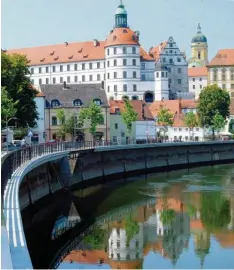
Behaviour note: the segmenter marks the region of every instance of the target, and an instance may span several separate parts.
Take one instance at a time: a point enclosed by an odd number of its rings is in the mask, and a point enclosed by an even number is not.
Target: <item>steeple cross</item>
[[[122,0],[120,0],[120,4],[123,5]]]

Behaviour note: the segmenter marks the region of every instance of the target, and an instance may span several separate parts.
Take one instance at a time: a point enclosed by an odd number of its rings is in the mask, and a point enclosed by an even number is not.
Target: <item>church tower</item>
[[[189,67],[198,67],[205,66],[208,62],[208,45],[206,36],[201,32],[201,28],[200,23],[198,23],[196,35],[192,38],[191,44],[192,56],[189,60]]]

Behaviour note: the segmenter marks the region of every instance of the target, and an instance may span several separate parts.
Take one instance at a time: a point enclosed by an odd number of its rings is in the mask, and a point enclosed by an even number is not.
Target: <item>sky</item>
[[[114,24],[114,13],[121,0],[13,0],[2,0],[2,49],[7,49],[28,47],[62,43],[69,42],[86,41],[96,39],[104,41]],[[200,22],[202,28],[202,32],[207,36],[209,48],[209,60],[213,58],[219,49],[230,48],[234,48],[234,0],[126,0],[122,0],[128,13],[128,22],[132,30],[140,30],[140,43],[147,50],[151,47],[157,45],[171,37],[172,35],[181,50],[186,52],[188,57],[190,54],[190,43],[192,38],[196,33],[197,23]]]

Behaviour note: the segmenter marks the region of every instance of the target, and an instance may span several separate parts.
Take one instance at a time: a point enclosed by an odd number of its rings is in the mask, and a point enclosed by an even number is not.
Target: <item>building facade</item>
[[[128,24],[128,14],[123,4],[119,5],[115,14],[115,23],[114,27],[110,32],[105,41],[100,41],[96,39],[92,41],[68,43],[38,47],[10,50],[6,53],[18,53],[26,55],[31,73],[31,80],[33,85],[37,87],[42,84],[49,84],[56,85],[65,83],[72,84],[102,83],[109,99],[121,100],[124,97],[134,100],[144,100],[147,102],[153,102],[162,96],[159,91],[169,91],[169,99],[176,98],[176,93],[182,93],[186,93],[185,97],[188,98],[188,65],[185,58],[174,41],[172,36],[165,42],[147,52],[140,44],[140,35],[139,31],[133,31]],[[163,78],[158,78],[155,68],[155,64],[159,60],[166,65],[168,72],[168,85]],[[164,83],[159,82],[162,79]],[[161,89],[162,86],[167,89]]]
[[[203,88],[207,86],[207,68],[205,67],[191,67],[188,69],[189,85],[189,92],[193,93],[195,94],[195,98],[196,100],[198,99],[200,94],[203,89]]]
[[[223,49],[218,51],[216,55],[207,66],[208,70],[208,85],[216,84],[223,89],[227,90],[229,92],[231,99],[234,99],[234,49]]]

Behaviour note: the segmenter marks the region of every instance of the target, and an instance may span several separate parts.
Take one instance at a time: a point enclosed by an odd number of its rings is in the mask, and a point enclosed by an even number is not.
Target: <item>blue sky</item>
[[[120,0],[24,0],[2,0],[2,48],[5,49],[37,46],[67,42],[83,41],[95,39],[104,40],[114,24],[114,14]],[[196,32],[197,21],[201,23],[203,33],[207,36],[209,45],[209,60],[213,57],[220,48],[234,48],[234,37],[233,33],[234,17],[234,0],[146,0],[142,1],[138,0],[122,0],[128,12],[128,20],[130,27],[134,30],[139,30],[141,34],[140,39],[141,45],[147,50],[152,46],[156,45],[165,40],[172,35],[182,51],[185,50],[188,56],[190,53],[190,42],[192,37]]]

